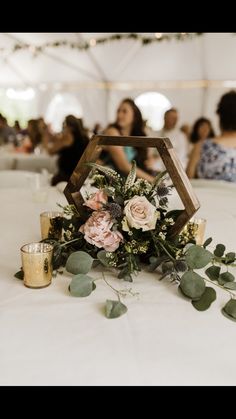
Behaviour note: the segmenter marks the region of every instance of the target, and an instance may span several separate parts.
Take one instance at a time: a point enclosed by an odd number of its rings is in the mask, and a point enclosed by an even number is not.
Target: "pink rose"
[[[91,195],[89,199],[85,201],[84,205],[85,205],[94,210],[98,210],[102,209],[104,203],[105,204],[106,204],[108,200],[108,198],[105,192],[101,190],[98,191],[92,195]]]
[[[118,249],[120,242],[124,239],[121,233],[117,231],[110,231],[113,224],[113,221],[109,212],[107,211],[96,211],[92,213],[92,214],[86,222],[85,224],[80,227],[79,231],[83,233],[84,237],[87,242],[100,248],[104,248],[107,252],[113,252]]]

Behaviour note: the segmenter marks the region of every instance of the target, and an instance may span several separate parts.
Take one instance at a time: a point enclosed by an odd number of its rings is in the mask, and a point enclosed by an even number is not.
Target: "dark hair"
[[[145,130],[144,129],[145,125],[145,121],[143,120],[141,111],[135,103],[133,99],[129,98],[124,98],[126,99],[123,99],[120,105],[121,105],[125,103],[129,105],[132,109],[133,110],[134,118],[132,127],[130,135],[133,136],[146,136]],[[136,156],[135,159],[139,167],[144,168],[144,162],[147,158],[147,148],[135,148],[136,152]],[[116,123],[111,125],[119,130],[120,132],[120,128],[116,121]]]
[[[214,138],[215,136],[215,134],[210,120],[204,117],[200,117],[202,118],[197,119],[194,124],[192,130],[190,137],[190,141],[193,143],[197,143],[200,140],[198,131],[199,131],[200,126],[204,123],[210,124],[209,125],[210,131],[208,137],[209,138]]]
[[[228,131],[236,131],[236,91],[231,91],[223,95],[220,100],[217,107],[217,111],[216,111],[219,116],[221,129]]]
[[[89,140],[85,132],[82,119],[79,119],[77,118],[73,115],[68,115],[67,117],[66,115],[65,122],[66,126],[69,128],[75,140],[79,141],[78,140],[83,142],[86,146],[89,141]]]
[[[141,112],[137,105],[135,103],[133,99],[129,98],[124,98],[120,104],[121,105],[125,103],[126,103],[132,108],[134,115],[134,119],[132,128],[130,136],[146,136],[145,129],[144,131],[145,124],[144,120],[143,120]],[[113,127],[117,129],[118,131],[122,131],[117,122],[114,123],[109,125],[109,127]]]
[[[39,144],[40,144],[42,140],[42,136],[40,130],[39,131],[38,120],[36,119],[30,119],[28,122],[28,127],[27,129],[29,137],[32,143],[33,148],[34,148]],[[30,125],[30,130],[29,128]]]

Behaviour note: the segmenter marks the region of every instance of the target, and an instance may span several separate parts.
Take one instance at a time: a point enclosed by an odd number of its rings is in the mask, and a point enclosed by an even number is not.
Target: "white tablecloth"
[[[57,156],[42,155],[17,153],[10,153],[0,152],[0,170],[21,170],[37,172],[41,172],[42,169],[47,169],[49,173],[55,173],[57,169]]]
[[[225,318],[219,311],[229,298],[219,290],[217,299],[208,311],[201,313],[196,311],[189,302],[179,295],[176,286],[166,281],[158,281],[157,274],[141,273],[131,285],[133,291],[139,293],[139,297],[129,297],[124,300],[128,307],[128,314],[113,320],[106,319],[102,313],[103,305],[107,298],[115,299],[113,292],[101,281],[97,281],[97,288],[88,298],[74,298],[68,294],[69,275],[59,275],[47,289],[35,290],[24,287],[22,281],[15,279],[13,275],[21,265],[19,249],[23,243],[40,240],[39,215],[42,211],[58,209],[56,202],[66,203],[65,198],[57,190],[52,188],[48,202],[43,204],[33,203],[30,192],[25,190],[1,190],[0,223],[0,385],[236,385],[236,379],[236,323]],[[202,205],[198,214],[207,218],[207,236],[213,235],[217,241],[225,243],[230,251],[236,250],[236,188],[222,186],[218,188],[205,184],[200,186],[194,185]],[[107,281],[119,288],[130,287],[130,284],[120,282],[107,273]],[[94,277],[100,277],[99,271],[93,271]]]

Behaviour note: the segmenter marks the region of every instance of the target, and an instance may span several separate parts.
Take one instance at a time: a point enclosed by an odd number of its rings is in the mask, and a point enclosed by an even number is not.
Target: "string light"
[[[173,39],[180,41],[184,41],[195,37],[204,35],[204,33],[155,33],[151,36],[147,36],[142,34],[136,33],[129,33],[127,34],[116,34],[105,36],[107,37],[91,38],[90,40],[81,42],[73,42],[66,40],[62,40],[51,42],[47,42],[43,44],[39,45],[32,45],[25,43],[20,42],[13,45],[10,49],[5,47],[1,47],[0,50],[1,53],[7,52],[11,53],[16,52],[20,50],[28,50],[35,56],[43,51],[48,48],[68,47],[72,49],[82,50],[86,50],[93,47],[115,41],[126,40],[124,39],[138,41],[143,45],[147,45],[156,42],[169,41]]]

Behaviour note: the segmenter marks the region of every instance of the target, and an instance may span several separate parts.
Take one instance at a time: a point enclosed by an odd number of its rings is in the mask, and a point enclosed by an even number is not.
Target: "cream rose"
[[[145,196],[135,196],[127,202],[124,209],[125,217],[122,224],[123,231],[128,231],[129,227],[138,229],[142,229],[142,231],[146,231],[155,229],[157,219],[160,219],[160,212],[156,210],[156,207],[149,202]]]

